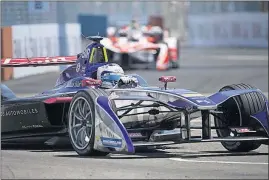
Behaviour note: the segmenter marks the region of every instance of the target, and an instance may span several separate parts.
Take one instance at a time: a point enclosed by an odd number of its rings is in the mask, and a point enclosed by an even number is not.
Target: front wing
[[[119,96],[115,94],[109,96],[105,96],[101,95],[94,91],[90,91],[91,95],[94,95],[96,104],[95,109],[95,132],[94,149],[101,151],[110,152],[123,152],[134,153],[137,146],[154,146],[176,144],[180,143],[201,142],[209,142],[232,141],[263,141],[268,140],[268,137],[257,136],[249,137],[237,137],[217,138],[213,138],[210,133],[211,129],[210,124],[210,120],[208,115],[205,114],[214,109],[214,106],[209,106],[206,109],[205,106],[200,106],[200,109],[196,109],[202,111],[202,137],[192,137],[190,131],[190,115],[194,109],[185,109],[189,106],[178,106],[169,102],[173,101],[177,101],[176,98],[184,100],[180,95],[172,95],[166,92],[164,93],[156,93],[156,97],[136,96],[135,95],[129,96]],[[150,141],[145,142],[141,141],[133,141],[132,136],[136,133],[130,133],[130,131],[125,127],[123,122],[115,112],[115,106],[111,103],[111,99],[126,100],[132,100],[150,101],[163,104],[163,105],[178,111],[173,111],[173,113],[182,115],[183,112],[185,118],[181,119],[180,117],[181,124],[181,128],[177,128],[173,130],[154,130],[151,136]],[[243,91],[241,92],[237,91],[236,94],[244,94],[250,91]],[[168,99],[164,98],[168,95]],[[179,138],[174,139],[175,136]],[[186,102],[190,103],[188,100]],[[111,90],[112,92],[115,90]],[[250,90],[253,92],[254,90]]]

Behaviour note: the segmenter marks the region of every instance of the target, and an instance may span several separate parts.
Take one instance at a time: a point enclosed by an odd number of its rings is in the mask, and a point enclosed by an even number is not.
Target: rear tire
[[[179,69],[180,68],[178,60],[176,61],[171,61],[171,65],[172,69]]]
[[[265,102],[261,94],[255,92],[242,95],[230,99],[225,102],[221,105],[225,113],[218,115],[221,118],[215,118],[215,126],[224,128],[226,129],[217,129],[217,133],[219,137],[225,137],[230,136],[230,130],[226,127],[231,126],[243,126],[245,127],[250,125],[253,121],[250,116],[251,115],[259,112],[265,108]],[[229,151],[236,152],[248,152],[256,149],[261,146],[261,142],[251,141],[242,142],[236,141],[238,142],[221,142],[224,148]],[[247,89],[256,89],[256,87],[247,84],[239,84],[229,85],[224,87],[219,90],[221,91]],[[219,119],[227,119],[225,121]]]
[[[180,67],[180,41],[181,40],[177,39],[177,55],[178,57],[176,61],[171,61],[172,67],[174,69],[179,69]]]
[[[70,105],[68,117],[68,131],[71,144],[75,151],[81,156],[104,156],[108,154],[107,152],[102,152],[94,150],[95,128],[95,108],[93,99],[89,94],[89,93],[85,91],[80,91],[82,92],[79,92],[74,96]]]

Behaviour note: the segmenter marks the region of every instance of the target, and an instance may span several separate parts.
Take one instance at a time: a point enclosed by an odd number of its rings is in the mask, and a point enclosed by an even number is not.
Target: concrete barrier
[[[203,15],[190,15],[188,19],[188,40],[187,42],[188,46],[210,46],[231,47],[229,46],[238,47],[249,47],[268,48],[268,12],[239,12],[237,13],[223,13]]]
[[[12,31],[11,27],[2,27],[1,30],[1,58],[5,58],[12,57],[12,51],[13,53],[12,44]],[[4,81],[12,79],[13,75],[13,68],[1,68],[1,80]]]
[[[62,36],[58,32],[59,25],[54,23],[52,24],[48,24],[16,25],[9,27],[1,29],[3,39],[2,37],[1,46],[5,49],[1,49],[3,54],[2,58],[11,58],[9,57],[18,58],[45,57],[48,56],[50,57],[59,55],[59,46]],[[31,75],[39,74],[56,71],[60,71],[60,66],[45,66],[41,67],[36,67],[4,68],[2,70],[2,80],[7,80],[20,78]],[[66,56],[70,55],[74,55],[81,52],[81,33],[80,24],[76,23],[70,23],[65,25],[66,26],[67,46],[68,51]]]

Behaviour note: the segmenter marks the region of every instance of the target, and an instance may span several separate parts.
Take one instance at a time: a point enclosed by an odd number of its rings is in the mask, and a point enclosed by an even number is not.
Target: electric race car
[[[202,142],[220,142],[227,150],[245,152],[257,149],[262,144],[268,144],[268,126],[269,118],[268,101],[263,93],[258,89],[248,84],[239,84],[227,85],[211,96],[207,97],[187,89],[171,89],[167,87],[167,83],[177,81],[175,76],[163,76],[158,79],[164,83],[163,87],[150,86],[142,77],[136,74],[126,75],[119,65],[109,62],[105,47],[100,43],[101,37],[90,37],[94,42],[88,45],[84,52],[76,56],[40,58],[21,58],[17,59],[7,58],[1,60],[1,67],[46,66],[64,64],[73,64],[61,73],[54,87],[35,96],[19,98],[6,86],[1,83],[1,144],[27,142],[44,143],[48,145],[55,145],[66,137],[76,152],[82,156],[105,155],[109,153],[135,153],[136,148],[143,147],[157,147],[183,143]],[[195,127],[201,129],[201,136],[192,136],[190,122],[194,113],[200,113],[202,127]],[[213,129],[217,131],[217,138],[210,133]],[[210,126],[213,119],[215,125]]]
[[[168,35],[164,35],[165,33],[160,27],[156,26],[150,27],[146,26],[138,29],[130,28],[128,26],[118,29],[117,31],[115,27],[109,27],[107,34],[109,36],[100,42],[108,49],[110,56],[111,61],[116,63],[120,65],[125,69],[148,69],[167,70],[173,68],[180,68],[179,59],[179,51],[180,47],[179,40],[175,37],[169,37]]]

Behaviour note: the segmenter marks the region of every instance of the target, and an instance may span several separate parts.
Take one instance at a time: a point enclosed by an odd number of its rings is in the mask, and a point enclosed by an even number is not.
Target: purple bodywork
[[[219,105],[227,100],[232,97],[248,93],[255,92],[262,93],[259,89],[238,90],[234,90],[228,91],[218,92],[208,97],[202,96],[192,96],[186,97],[185,94],[197,93],[190,90],[184,89],[165,89],[153,87],[145,86],[140,89],[150,92],[156,92],[161,94],[165,94],[169,96],[175,96],[177,99],[173,101],[168,101],[167,104],[172,107],[188,110],[195,109],[206,110],[213,109],[217,109],[218,105]],[[92,47],[93,48],[101,45],[98,43],[93,43],[88,46],[84,52],[83,56],[78,56],[78,59],[75,65],[70,66],[63,71],[58,79],[56,84],[55,89],[42,93],[43,95],[50,94],[54,91],[56,96],[58,92],[59,93],[67,93],[74,92],[82,90],[87,90],[87,88],[73,85],[85,78],[93,78],[94,74],[100,66],[107,64],[108,63],[98,63],[90,64],[88,61]],[[127,146],[128,152],[133,153],[135,150],[131,138],[130,138],[126,129],[120,120],[116,115],[110,106],[109,98],[105,96],[99,96],[95,102],[108,114],[111,119],[119,128],[122,134]],[[253,115],[252,114],[253,118],[260,122],[265,129],[268,134],[269,128],[268,123],[269,121],[268,102],[266,99],[266,107],[263,111]],[[142,83],[147,82],[141,77],[139,77]]]

